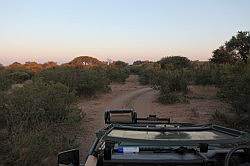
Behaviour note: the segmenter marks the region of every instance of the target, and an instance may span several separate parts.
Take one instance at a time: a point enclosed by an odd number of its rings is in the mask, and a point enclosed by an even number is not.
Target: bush
[[[143,65],[138,69],[139,77],[139,82],[144,85],[150,84],[153,85],[161,69],[159,64],[155,63],[148,63]]]
[[[155,82],[156,86],[160,86],[160,89],[166,89],[171,92],[187,92],[188,88],[187,90],[188,81],[185,78],[183,71],[179,70],[170,71],[166,70],[162,70],[159,74],[156,81]]]
[[[171,93],[160,93],[159,98],[158,96],[158,101],[163,104],[167,104],[182,103],[187,103],[189,102],[187,98],[187,97],[182,94],[177,94],[173,93],[169,92]]]
[[[163,104],[172,104],[180,102],[182,102],[186,101],[186,98],[182,97],[182,95],[178,94],[165,90],[164,91],[160,90],[160,94],[158,98],[158,101]]]
[[[4,91],[10,88],[13,83],[14,82],[10,79],[5,76],[7,75],[1,74],[1,71],[0,73],[0,91]]]
[[[170,69],[172,70],[186,68],[191,67],[191,62],[188,58],[179,56],[172,56],[170,57],[165,57],[161,59],[158,63],[160,64],[162,69]]]
[[[125,68],[109,67],[107,70],[107,77],[113,82],[123,83],[127,80],[125,79],[128,78],[129,74],[127,70]]]
[[[221,65],[217,65],[208,63],[204,63],[204,64],[196,66],[194,66],[193,71],[193,82],[198,85],[220,85],[221,83],[221,78],[223,75],[223,66]]]
[[[77,95],[91,96],[96,94],[98,92],[104,92],[109,90],[109,81],[106,75],[105,71],[96,70],[92,69],[83,69],[68,67],[59,67],[57,68],[44,70],[37,75],[37,77],[43,79],[44,81],[48,81],[59,82],[69,87],[70,87],[71,90],[75,90],[77,93]]]
[[[66,86],[60,83],[47,83],[40,81],[35,81],[33,84],[25,85],[21,88],[16,88],[10,93],[1,93],[0,106],[1,115],[3,115],[5,122],[4,128],[6,128],[6,134],[4,142],[6,142],[4,151],[6,152],[6,156],[2,156],[4,164],[9,165],[40,165],[44,159],[51,155],[56,155],[57,152],[75,145],[71,140],[74,139],[79,124],[79,111],[71,106],[75,99],[75,94]],[[74,116],[74,124],[70,119]]]
[[[27,80],[30,79],[31,79],[32,75],[31,73],[25,71],[19,70],[14,70],[4,69],[0,71],[0,91],[4,91],[9,89],[10,88],[12,84],[22,83]]]
[[[23,71],[14,71],[10,73],[9,73],[7,77],[12,80],[16,83],[22,83],[27,80],[31,79],[32,75],[31,77],[31,74],[28,73]]]
[[[25,131],[35,128],[43,123],[47,123],[58,122],[64,120],[67,115],[69,111],[70,105],[75,99],[74,93],[70,91],[70,89],[64,85],[59,83],[53,84],[49,83],[45,83],[41,81],[36,81],[35,83],[30,85],[26,85],[22,88],[18,88],[14,89],[12,93],[8,94],[3,98],[5,99],[2,104],[6,104],[0,106],[5,110],[8,127],[12,131],[16,131],[15,126],[19,131],[19,127],[20,128]],[[17,117],[13,120],[12,117]]]
[[[221,85],[221,89],[219,93],[219,96],[232,104],[233,107],[237,112],[242,113],[244,112],[250,114],[250,83],[249,85],[250,79],[250,65],[247,66],[239,72],[224,76],[223,80],[223,84]]]
[[[156,88],[160,90],[160,94],[158,98],[159,101],[163,104],[171,104],[179,102],[187,102],[185,95],[188,89],[187,87],[188,83],[183,74],[183,71],[176,70],[174,71],[170,71],[162,70],[159,75],[156,82]]]
[[[128,63],[121,61],[117,61],[113,62],[113,65],[120,68],[124,68],[128,66]]]
[[[217,95],[223,100],[231,104],[232,108],[232,112],[234,113],[236,118],[232,118],[224,120],[225,122],[229,121],[232,125],[233,123],[235,125],[230,127],[236,127],[240,129],[246,130],[250,131],[250,125],[249,121],[250,115],[250,83],[249,85],[250,79],[250,66],[249,64],[247,65],[223,65],[222,72],[224,74],[222,74],[219,87],[220,87],[220,89]],[[221,116],[218,116],[218,112],[216,117],[220,117],[222,120]],[[225,124],[229,126],[231,125],[229,124]]]
[[[154,88],[160,91],[159,97],[158,98],[159,102],[163,103],[164,104],[170,104],[178,102],[187,102],[185,95],[188,89],[187,86],[190,78],[189,78],[191,74],[190,69],[185,68],[179,69],[173,69],[175,68],[167,69],[162,69],[160,64],[158,63],[148,63],[137,67],[136,71],[137,70],[139,74],[139,80],[141,84],[150,84]]]

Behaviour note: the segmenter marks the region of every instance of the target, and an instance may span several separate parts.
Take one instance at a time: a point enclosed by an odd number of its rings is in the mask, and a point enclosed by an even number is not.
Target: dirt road
[[[216,97],[216,88],[210,87],[190,86],[189,89],[190,91],[188,95],[190,99],[189,98],[190,103],[167,105],[163,105],[157,102],[156,101],[158,92],[147,86],[143,86],[139,84],[137,76],[131,75],[127,80],[125,84],[115,84],[111,85],[112,92],[102,95],[97,98],[91,99],[84,99],[80,101],[79,106],[82,110],[85,115],[84,120],[83,133],[81,149],[81,155],[86,156],[91,144],[94,139],[96,131],[104,126],[104,114],[105,110],[110,109],[132,108],[137,111],[138,116],[146,116],[150,114],[155,114],[161,117],[170,117],[172,121],[181,122],[208,123],[210,119],[210,115],[216,110],[222,109],[225,107],[229,107],[224,103],[220,102]]]

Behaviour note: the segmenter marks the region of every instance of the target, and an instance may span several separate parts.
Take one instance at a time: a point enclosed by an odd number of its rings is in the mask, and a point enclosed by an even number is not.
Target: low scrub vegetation
[[[225,45],[214,51],[212,57],[209,62],[202,62],[196,61],[192,62],[186,58],[178,56],[176,57],[166,57],[157,62],[137,63],[131,67],[132,71],[139,74],[141,84],[148,84],[159,90],[159,94],[158,101],[164,104],[174,104],[172,103],[187,101],[185,95],[188,90],[187,86],[192,84],[201,85],[212,85],[219,88],[218,97],[222,100],[231,104],[233,109],[230,111],[236,114],[237,118],[223,121],[233,123],[235,127],[242,128],[245,130],[250,130],[250,125],[249,121],[250,115],[250,67],[249,63],[250,51],[250,40],[249,32],[238,32],[238,34],[230,39]],[[219,119],[228,117],[216,112],[214,116],[219,118]]]
[[[187,101],[185,95],[188,89],[187,88],[187,81],[183,75],[183,72],[178,70],[171,71],[163,70],[159,73],[159,75],[155,83],[155,86],[160,90],[159,101],[164,104],[170,104],[180,102],[185,102]]]
[[[18,84],[22,83],[27,80],[31,79],[33,74],[31,72],[24,70],[18,70],[2,69],[4,70],[0,70],[0,91],[2,91],[6,90],[10,88],[12,84]]]
[[[2,150],[7,154],[0,160],[7,165],[32,165],[42,163],[50,155],[55,155],[59,151],[74,146],[75,135],[79,124],[80,118],[79,110],[73,107],[72,105],[76,98],[75,94],[66,86],[60,83],[50,83],[37,80],[33,84],[25,85],[23,87],[12,90],[11,93],[1,92],[0,105],[1,116],[3,116],[3,124],[1,132],[4,144],[5,144]]]
[[[94,69],[83,69],[67,67],[60,67],[56,68],[44,70],[35,77],[43,80],[47,82],[51,81],[55,82],[59,82],[67,86],[72,90],[76,91],[77,95],[91,96],[96,94],[98,92],[104,92],[109,90],[109,81],[106,75],[105,71]]]
[[[188,83],[188,78],[186,77],[188,73],[186,69],[190,67],[190,63],[191,61],[184,57],[178,57],[166,57],[157,62],[152,62],[146,63],[140,64],[142,65],[133,66],[133,71],[136,71],[139,75],[139,81],[144,85],[148,84],[160,91],[159,97],[158,98],[159,102],[163,103],[164,104],[171,104],[179,102],[186,102],[187,100],[185,96],[186,93],[188,89],[187,87]]]
[[[7,67],[0,66],[0,137],[2,142],[0,146],[1,151],[0,160],[0,165],[56,165],[55,161],[56,155],[59,151],[65,150],[77,146],[77,138],[82,131],[80,127],[82,122],[79,109],[75,107],[78,96],[93,96],[99,93],[106,92],[110,90],[109,86],[111,82],[115,82],[124,83],[129,74],[127,64],[121,61],[108,65],[92,57],[79,57],[68,63],[58,66],[55,62],[50,62],[43,64],[38,64],[34,62],[28,62],[24,64],[14,63]],[[14,84],[20,84],[20,86],[11,86]]]
[[[125,83],[125,82],[129,75],[129,71],[125,68],[113,67],[108,67],[106,70],[108,79],[113,82],[124,83]]]
[[[249,106],[250,96],[250,65],[245,63],[231,64],[217,64],[206,62],[193,62],[191,66],[182,68],[177,68],[163,69],[160,67],[158,62],[155,62],[144,65],[137,66],[137,70],[140,76],[140,80],[142,84],[148,84],[155,88],[159,90],[158,102],[165,104],[171,104],[181,102],[188,102],[186,95],[186,93],[188,90],[188,85],[196,84],[197,85],[210,85],[218,87],[219,89],[217,96],[223,101],[230,103],[232,105],[233,113],[234,111],[239,118],[235,118],[234,126],[242,127],[249,130],[250,104]],[[224,122],[231,121],[233,120],[224,120]],[[215,116],[219,114],[217,113]]]
[[[218,91],[218,96],[223,100],[231,104],[233,108],[233,111],[239,116],[239,120],[236,122],[239,126],[243,126],[247,129],[250,130],[250,120],[249,122],[250,116],[250,83],[249,85],[250,79],[250,66],[249,64],[245,66],[244,67],[244,68],[240,67],[240,72],[231,74],[232,75],[227,75],[224,77],[223,84],[221,84],[221,88],[219,92]]]

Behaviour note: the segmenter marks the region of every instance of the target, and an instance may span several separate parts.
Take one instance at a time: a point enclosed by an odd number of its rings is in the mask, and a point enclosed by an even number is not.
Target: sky
[[[149,60],[156,61],[165,56],[185,56],[192,60],[207,60],[212,56],[212,51],[228,40],[239,31],[250,31],[250,0],[39,0],[0,0],[0,64],[8,65],[16,61],[22,63],[29,61],[35,61],[42,63],[49,61],[54,61],[59,63],[64,63],[69,61],[78,56],[87,55],[95,57],[103,61],[108,59],[117,60],[122,60],[131,63],[136,60]]]

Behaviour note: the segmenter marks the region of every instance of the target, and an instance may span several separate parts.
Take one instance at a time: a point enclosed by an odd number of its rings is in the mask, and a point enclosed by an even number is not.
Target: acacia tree
[[[250,53],[250,32],[246,31],[239,31],[236,36],[234,36],[222,46],[220,48],[213,51],[213,55],[210,61],[216,63],[228,63],[232,64],[233,63],[242,61],[245,63],[246,63]]]
[[[90,66],[97,66],[102,64],[102,62],[95,58],[88,56],[82,56],[74,58],[71,62],[67,63],[71,66],[79,67]]]

